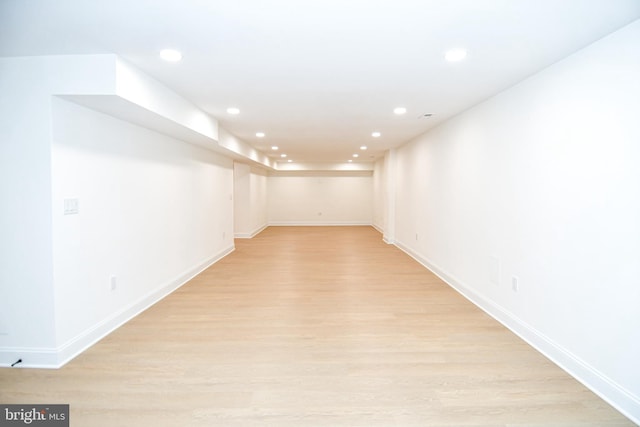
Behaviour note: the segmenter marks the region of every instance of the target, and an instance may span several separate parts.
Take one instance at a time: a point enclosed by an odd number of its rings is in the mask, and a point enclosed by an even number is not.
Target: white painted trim
[[[130,320],[167,296],[185,284],[213,264],[217,262],[235,250],[233,245],[194,266],[175,278],[151,292],[132,304],[100,322],[57,348],[6,348],[0,349],[0,360],[14,360],[21,359],[24,361],[15,367],[26,368],[60,368],[90,347]],[[0,366],[9,367],[5,364]]]
[[[254,237],[266,229],[266,228],[270,225],[266,224],[259,227],[250,233],[236,233],[235,232],[234,237],[240,239],[250,239]]]
[[[0,363],[0,367],[7,368],[13,363],[20,359],[23,361],[15,366],[15,368],[28,368],[49,369],[58,367],[58,354],[56,348],[39,348],[5,347],[0,350],[0,359],[4,361],[10,361],[5,363]]]
[[[278,221],[276,222],[270,222],[268,226],[372,226],[371,222],[363,222],[355,221],[351,222],[347,221],[323,222],[305,221]]]
[[[426,258],[415,252],[408,246],[396,241],[394,244],[429,270],[467,299],[510,330],[600,397],[611,405],[635,423],[640,425],[640,398],[624,388],[569,351],[494,302],[484,297],[461,281]]]

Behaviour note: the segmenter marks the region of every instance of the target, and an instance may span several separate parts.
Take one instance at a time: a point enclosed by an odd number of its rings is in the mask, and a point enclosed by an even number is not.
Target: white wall
[[[0,347],[0,365],[8,365],[25,356],[24,349],[43,348],[53,348],[56,342],[55,335],[52,273],[51,184],[50,180],[51,166],[49,99],[46,95],[46,71],[43,65],[44,61],[38,58],[0,59],[0,190],[0,198],[2,205],[0,212]]]
[[[234,236],[242,238],[246,234],[250,235],[250,223],[249,219],[250,205],[250,166],[246,164],[234,162],[234,201]]]
[[[111,55],[49,57],[0,59],[0,173],[0,195],[4,203],[0,215],[0,365],[6,366],[20,358],[24,367],[52,367],[59,366],[116,327],[181,284],[198,271],[233,249],[233,160],[210,151],[82,107],[56,97],[60,94],[80,100],[107,95],[107,104],[116,86],[116,57]],[[156,83],[149,98],[154,111],[170,111],[181,117],[195,117],[199,111],[188,102],[174,103],[176,94]],[[78,198],[80,214],[63,216],[65,198]],[[181,129],[184,124],[156,115],[152,123],[168,124],[167,128]],[[128,103],[134,120],[146,107]],[[206,138],[212,149],[220,150],[215,140]],[[110,278],[116,276],[116,289],[112,292]]]
[[[275,173],[268,177],[268,212],[269,224],[274,225],[368,225],[372,224],[373,202],[373,179],[370,171],[357,172],[287,172]]]
[[[598,392],[635,420],[640,420],[640,285],[640,102],[640,20],[573,55],[423,135],[398,150],[394,179],[397,192],[395,226],[397,243]],[[519,278],[519,291],[512,291],[512,277]]]
[[[373,202],[372,225],[381,232],[385,229],[386,221],[385,208],[388,204],[386,198],[386,186],[388,177],[387,177],[385,169],[385,160],[382,158],[375,162],[373,174]]]
[[[56,320],[58,346],[68,357],[80,350],[74,347],[76,342],[85,343],[101,337],[104,331],[112,328],[183,283],[189,278],[233,249],[232,186],[232,161],[208,150],[182,142],[60,99],[53,99],[53,153],[52,157],[53,215],[53,248]],[[64,198],[79,199],[79,215],[63,215]],[[116,290],[111,290],[111,276],[116,276]]]
[[[252,235],[254,235],[263,229],[268,225],[268,180],[267,171],[259,169],[252,168],[250,172],[250,207],[249,222]]]
[[[246,164],[236,162],[234,165],[234,229],[235,237],[240,238],[249,238],[254,236],[267,226],[267,175],[266,171],[253,168]]]

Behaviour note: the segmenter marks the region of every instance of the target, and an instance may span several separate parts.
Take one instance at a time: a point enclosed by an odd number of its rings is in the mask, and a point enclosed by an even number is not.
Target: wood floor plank
[[[380,234],[371,227],[270,227],[251,240],[236,240],[236,251],[151,308],[136,317],[59,370],[0,369],[0,403],[70,403],[72,426],[399,426],[558,427],[632,426],[630,421],[398,249],[382,242]]]

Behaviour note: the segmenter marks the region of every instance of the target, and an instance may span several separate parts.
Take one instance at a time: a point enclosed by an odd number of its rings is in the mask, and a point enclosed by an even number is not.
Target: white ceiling
[[[277,145],[296,162],[345,162],[354,153],[362,154],[356,161],[370,161],[389,148],[400,145],[438,123],[470,107],[640,17],[640,0],[179,0],[0,0],[0,56],[59,54],[116,53],[216,117],[224,128],[270,155],[270,145]],[[180,63],[168,63],[158,59],[159,50],[166,47],[178,48],[185,56]],[[442,58],[445,50],[463,46],[469,53],[465,62],[449,63]],[[403,116],[394,116],[392,109],[402,105],[409,111]],[[242,109],[239,115],[231,116],[224,110],[232,105]],[[258,130],[268,134],[261,140],[254,135]],[[381,131],[382,137],[373,139],[371,131]],[[433,113],[431,118],[418,118],[425,113]],[[359,148],[362,144],[370,148],[364,153]]]

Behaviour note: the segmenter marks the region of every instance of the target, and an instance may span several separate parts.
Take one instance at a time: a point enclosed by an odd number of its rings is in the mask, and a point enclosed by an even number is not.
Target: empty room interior
[[[69,405],[71,425],[78,426],[633,426],[640,420],[640,0],[330,0],[92,1],[0,0],[0,405]]]

